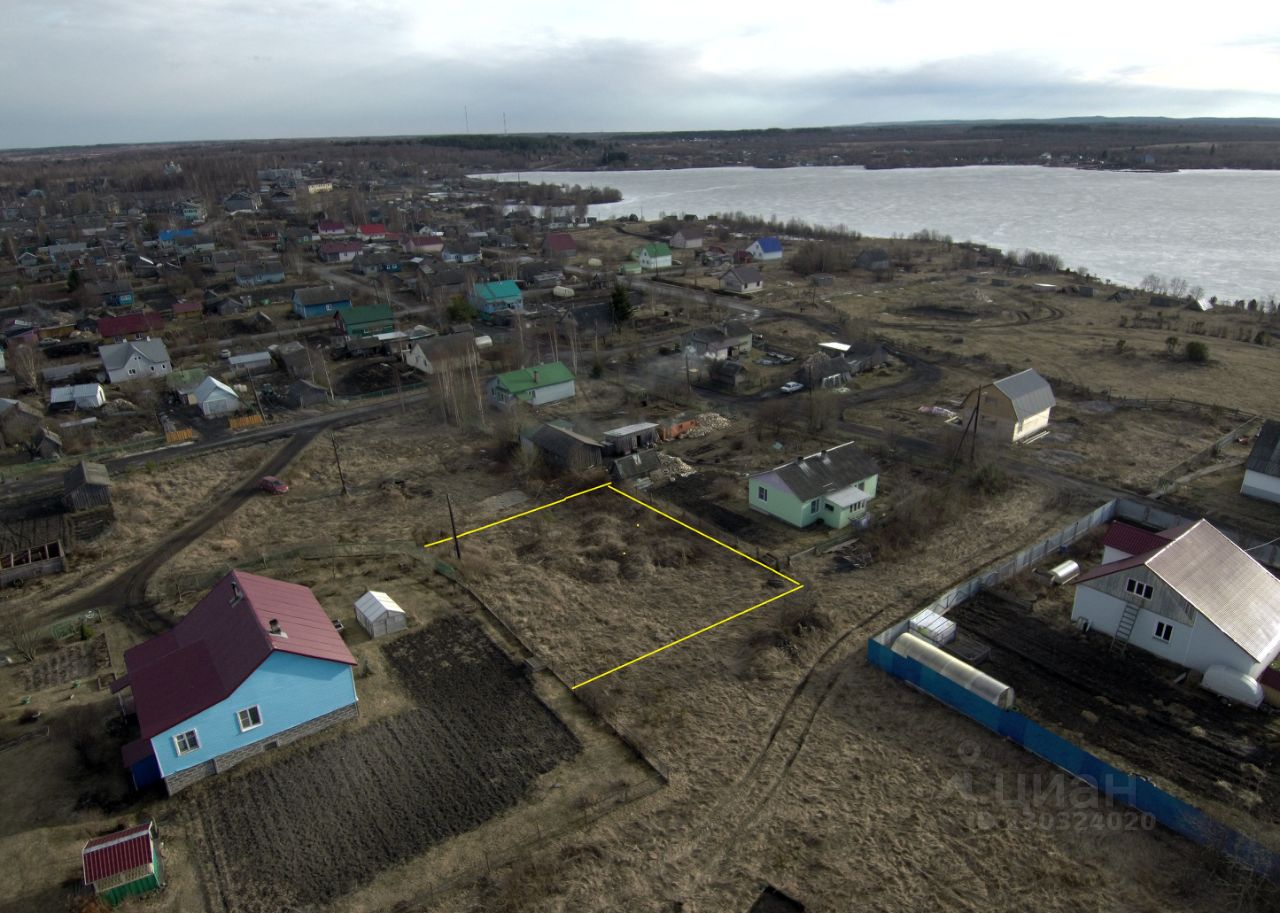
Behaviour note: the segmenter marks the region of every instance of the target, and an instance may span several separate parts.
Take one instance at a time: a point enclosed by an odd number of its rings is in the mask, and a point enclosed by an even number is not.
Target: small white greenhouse
[[[405,629],[407,622],[407,617],[403,609],[386,593],[377,591],[368,591],[354,602],[358,622],[372,639]]]

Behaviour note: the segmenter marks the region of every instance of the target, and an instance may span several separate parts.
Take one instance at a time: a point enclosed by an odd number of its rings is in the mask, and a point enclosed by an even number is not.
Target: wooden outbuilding
[[[82,866],[84,883],[93,887],[97,895],[113,906],[131,897],[148,894],[164,886],[163,863],[154,821],[149,822],[89,840],[82,850]]]

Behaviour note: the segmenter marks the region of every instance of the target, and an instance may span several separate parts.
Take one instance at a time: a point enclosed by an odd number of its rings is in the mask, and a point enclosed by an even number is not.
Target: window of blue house
[[[237,711],[237,718],[240,730],[244,732],[262,725],[262,721],[259,704]]]
[[[200,746],[197,731],[193,729],[178,734],[173,737],[176,752],[180,756],[198,750]]]
[[[758,486],[757,496],[759,500],[763,501],[767,501],[767,497],[768,493],[767,489],[762,486]]]

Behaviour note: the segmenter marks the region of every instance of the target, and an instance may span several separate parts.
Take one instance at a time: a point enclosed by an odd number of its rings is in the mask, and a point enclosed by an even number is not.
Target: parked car
[[[283,480],[273,476],[263,476],[258,484],[261,490],[270,494],[283,494],[289,491],[289,485]]]
[[[225,348],[220,350],[219,355],[220,358],[225,360],[230,359],[232,354],[230,349]]]
[[[794,381],[790,381],[783,384],[780,389],[785,394],[790,394],[804,390],[804,384]]]

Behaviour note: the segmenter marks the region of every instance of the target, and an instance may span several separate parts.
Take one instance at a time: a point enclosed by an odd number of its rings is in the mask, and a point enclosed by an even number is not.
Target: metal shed
[[[403,609],[386,593],[378,591],[368,591],[354,602],[358,622],[372,639],[405,629],[407,623],[407,617]]]

